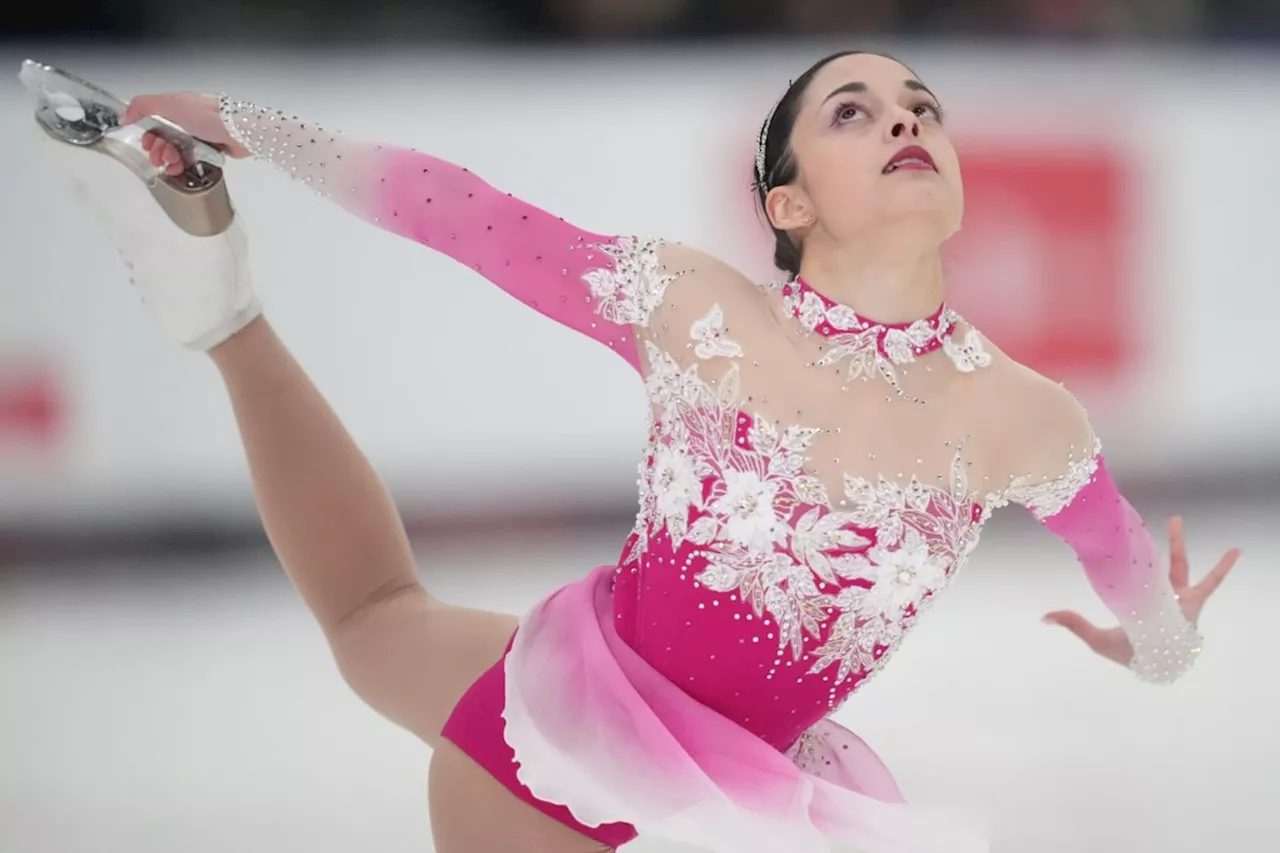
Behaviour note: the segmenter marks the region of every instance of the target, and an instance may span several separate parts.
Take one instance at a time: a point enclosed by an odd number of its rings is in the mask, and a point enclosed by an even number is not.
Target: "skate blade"
[[[114,95],[75,76],[46,64],[25,60],[19,74],[20,81],[36,97],[35,119],[51,144],[63,146],[82,157],[92,150],[122,164],[142,183],[173,224],[192,236],[213,236],[225,232],[235,218],[222,169],[224,158],[220,152],[159,117],[146,117],[127,126],[119,123],[127,105]],[[168,175],[165,169],[151,164],[141,142],[146,133],[152,131],[179,150],[187,169],[177,175]]]

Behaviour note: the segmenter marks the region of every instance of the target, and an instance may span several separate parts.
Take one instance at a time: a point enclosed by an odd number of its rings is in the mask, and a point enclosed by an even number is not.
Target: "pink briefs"
[[[513,749],[504,738],[505,668],[507,656],[504,652],[504,657],[478,678],[461,698],[444,726],[442,736],[457,746],[518,798],[555,820],[609,848],[616,848],[638,837],[635,828],[626,823],[615,823],[592,827],[577,821],[566,807],[541,801],[517,778],[517,765]],[[506,652],[510,653],[511,645],[509,641]]]

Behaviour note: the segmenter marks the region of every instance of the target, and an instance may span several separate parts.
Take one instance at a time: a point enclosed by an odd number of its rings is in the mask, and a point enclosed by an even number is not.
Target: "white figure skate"
[[[127,104],[107,92],[55,68],[28,60],[23,64],[19,79],[37,98],[35,121],[42,130],[41,153],[48,164],[71,186],[81,204],[106,231],[128,266],[134,287],[167,334],[189,349],[205,351],[224,341],[260,314],[263,308],[251,289],[245,236],[230,201],[222,168],[223,154],[155,116],[124,127],[119,122]],[[188,169],[176,177],[151,164],[140,140],[151,130],[179,148]]]

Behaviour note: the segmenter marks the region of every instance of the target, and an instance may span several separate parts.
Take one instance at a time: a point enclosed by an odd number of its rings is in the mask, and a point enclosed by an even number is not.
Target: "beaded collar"
[[[909,323],[881,324],[862,317],[851,308],[836,302],[819,293],[800,277],[781,285],[784,309],[799,321],[802,327],[827,339],[829,344],[818,365],[836,364],[847,358],[851,360],[848,369],[848,378],[879,376],[898,389],[897,365],[910,363],[920,356],[943,349],[960,372],[970,372],[991,363],[990,355],[984,351],[981,338],[974,329],[969,328],[962,341],[955,340],[957,328],[963,319],[945,303],[929,316]]]

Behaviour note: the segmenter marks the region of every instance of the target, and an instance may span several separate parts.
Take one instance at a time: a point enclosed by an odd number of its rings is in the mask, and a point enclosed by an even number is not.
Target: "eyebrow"
[[[862,82],[849,82],[834,90],[824,99],[824,103],[844,93],[864,93],[868,91],[867,85]],[[921,82],[913,78],[904,79],[904,87],[909,90],[927,93],[936,100],[936,96]]]

